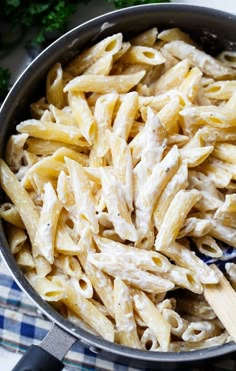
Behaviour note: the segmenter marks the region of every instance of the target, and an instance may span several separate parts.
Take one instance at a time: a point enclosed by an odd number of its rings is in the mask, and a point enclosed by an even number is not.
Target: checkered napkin
[[[52,327],[52,323],[41,316],[37,309],[32,303],[28,297],[24,294],[13,280],[0,257],[0,346],[12,351],[19,352],[25,352],[29,346],[33,344],[38,345]],[[127,367],[119,364],[110,362],[100,358],[95,354],[83,347],[77,342],[72,347],[63,361],[67,370],[74,371],[90,371],[94,370],[109,371],[139,371],[136,369]]]
[[[46,335],[51,328],[52,323],[40,315],[37,309],[32,303],[28,297],[24,294],[13,280],[0,257],[0,346],[12,351],[19,352],[25,352],[29,346],[33,344],[37,345]],[[72,347],[65,358],[64,363],[68,371],[91,371],[95,370],[108,371],[144,371],[144,368],[140,369],[127,367],[120,364],[110,362],[100,358],[95,354],[83,347],[77,342]],[[236,371],[236,358],[233,356],[226,361],[220,361],[216,363],[212,362],[211,370],[220,371]],[[197,368],[193,366],[192,370],[188,368],[188,371],[204,371],[209,368]]]

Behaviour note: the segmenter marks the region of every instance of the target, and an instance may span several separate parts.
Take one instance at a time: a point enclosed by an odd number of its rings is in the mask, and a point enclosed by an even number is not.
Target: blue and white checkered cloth
[[[40,315],[37,309],[27,296],[24,294],[13,280],[9,272],[0,257],[0,346],[1,346],[11,351],[22,352],[26,351],[29,346],[33,344],[37,345],[46,336],[52,325],[50,321]],[[84,347],[77,341],[71,348],[64,360],[64,364],[69,371],[91,371],[95,370],[106,371],[140,371],[141,369],[132,368],[108,361],[101,358]],[[215,363],[212,359],[212,370],[223,371],[236,371],[236,358],[233,354],[227,361],[222,361]],[[208,371],[208,368],[196,368],[193,363],[193,368],[189,371]]]

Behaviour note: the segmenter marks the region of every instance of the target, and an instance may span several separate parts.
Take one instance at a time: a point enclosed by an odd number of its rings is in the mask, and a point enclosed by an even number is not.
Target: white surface
[[[177,3],[191,4],[208,7],[214,8],[225,11],[231,13],[236,13],[236,1],[234,0],[190,0],[174,0],[170,2]]]
[[[21,355],[17,353],[13,353],[6,350],[0,347],[0,353],[1,365],[1,369],[5,371],[11,371],[12,369],[20,358],[21,356]]]
[[[100,1],[98,2],[94,0],[90,3],[93,7],[88,17],[88,12],[86,15],[86,9],[88,9],[86,5],[80,5],[80,17],[74,16],[72,21],[72,25],[75,26],[80,23],[85,21],[89,18],[92,18],[98,15],[103,13],[104,9],[106,11],[110,11],[113,9],[111,5],[109,5],[104,1]],[[194,4],[196,5],[210,7],[226,11],[232,13],[236,13],[236,0],[203,0],[193,1],[189,0],[181,1],[176,0],[171,2],[177,3]],[[7,371],[11,371],[21,356],[20,354],[10,352],[0,347],[1,370]],[[66,369],[63,370],[66,371]]]

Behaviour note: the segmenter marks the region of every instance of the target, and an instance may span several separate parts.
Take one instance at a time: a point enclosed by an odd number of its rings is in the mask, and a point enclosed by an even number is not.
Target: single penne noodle
[[[219,240],[224,242],[230,246],[236,247],[236,232],[235,228],[230,227],[222,224],[218,221],[210,218],[213,228],[210,230],[209,234],[213,237]]]
[[[231,141],[235,141],[236,139],[236,134],[235,129],[234,127],[224,128],[226,129],[219,128],[221,129],[214,127],[206,126],[202,128],[201,128],[199,132],[199,134],[204,141],[210,144],[215,143],[213,142]]]
[[[133,209],[133,174],[131,153],[126,141],[119,136],[115,135],[109,131],[108,136],[112,158],[112,163],[114,171],[122,187],[128,208],[131,212]]]
[[[139,121],[134,121],[132,126],[130,132],[128,140],[129,141],[136,137],[143,129],[145,124],[143,123],[145,122]]]
[[[168,133],[176,133],[179,131],[178,124],[179,118],[178,114],[180,110],[180,106],[179,99],[180,98],[177,97],[173,98],[159,111],[157,115],[161,123],[165,128]]]
[[[17,264],[25,271],[34,269],[35,268],[35,264],[29,245],[26,243],[15,256]]]
[[[114,327],[111,321],[105,316],[87,299],[81,294],[71,287],[67,286],[66,289],[67,295],[62,300],[68,308],[74,312],[93,329],[100,335],[105,339],[109,341],[114,342]]]
[[[197,67],[193,67],[188,73],[179,87],[178,90],[187,96],[188,99],[192,102],[194,101],[197,96],[199,91],[200,91],[201,85],[202,75],[203,75],[201,70]]]
[[[136,267],[134,263],[127,262],[124,256],[115,254],[115,255],[108,254],[102,253],[95,253],[93,254],[89,254],[88,258],[89,262],[113,277],[118,277],[128,284],[132,286],[143,290],[150,293],[154,292],[159,293],[165,292],[173,288],[174,284],[169,280],[140,269]],[[124,265],[126,266],[126,269],[121,270]],[[109,259],[109,265],[106,264]]]
[[[134,247],[123,244],[106,238],[102,238],[98,236],[94,236],[94,239],[99,250],[104,253],[114,255],[121,255],[125,258],[127,262],[135,264],[135,266],[141,269],[147,270],[151,272],[166,272],[170,270],[171,266],[169,262],[163,255],[153,251],[148,251]]]
[[[60,124],[55,125],[54,123],[50,122],[44,122],[37,120],[31,119],[22,122],[16,127],[17,131],[22,133],[27,132],[31,136],[37,138],[48,140],[53,140],[79,146],[83,146],[84,142],[82,138],[83,136],[79,128],[71,126]]]
[[[192,238],[192,239],[194,243],[197,247],[200,252],[205,255],[208,256],[216,258],[220,258],[223,254],[222,250],[214,238],[208,235],[204,235],[196,238]]]
[[[225,200],[223,205],[215,211],[214,218],[215,219],[225,225],[234,228],[236,228],[236,195],[234,194],[230,194],[225,196]]]
[[[188,34],[179,29],[180,28],[174,27],[176,28],[172,28],[165,30],[164,30],[158,33],[157,38],[166,42],[170,42],[176,40],[181,40],[185,42],[193,45],[194,43],[192,39],[190,38]]]
[[[31,115],[33,119],[40,119],[44,113],[45,111],[49,109],[49,105],[46,101],[46,99],[44,96],[37,101],[33,103],[30,105],[30,109]]]
[[[53,119],[52,112],[51,114],[50,110],[46,110],[43,114],[40,119],[40,121],[45,122],[54,122]]]
[[[97,155],[97,149],[94,145],[93,147],[90,151],[89,158],[89,167],[105,167],[107,164],[106,158],[105,157],[101,157]]]
[[[91,334],[98,336],[98,333],[93,329],[78,316],[78,314],[77,314],[68,308],[67,309],[67,313],[66,318],[71,322],[80,328],[83,329]],[[94,302],[93,303],[94,305]]]
[[[114,283],[114,307],[116,326],[118,333],[120,344],[134,348],[142,349],[142,348],[137,332],[137,328],[136,323],[134,318],[132,298],[130,291],[127,285],[119,278],[115,278]]]
[[[162,72],[166,72],[171,68],[178,64],[179,60],[172,55],[164,48],[165,43],[164,41],[160,41],[156,43],[155,47],[159,50],[160,50],[162,54],[165,58],[166,60],[164,66],[164,71]],[[152,91],[153,93],[153,90]]]
[[[181,338],[183,333],[185,330],[187,326],[187,321],[182,318],[177,312],[171,309],[163,309],[162,314],[165,320],[170,324],[171,328],[171,333],[175,335],[176,336]]]
[[[82,134],[89,144],[93,142],[96,132],[97,127],[95,119],[88,105],[87,101],[83,92],[75,92],[73,91],[68,93],[68,101],[71,108],[72,114]]]
[[[221,165],[220,160],[216,160],[213,158],[209,159],[200,165],[200,171],[204,173],[209,179],[213,181],[213,182],[217,188],[226,188],[229,184],[232,179],[233,174],[232,174],[229,162],[228,164],[225,163],[226,166],[218,166]]]
[[[71,108],[69,106],[65,107],[64,106],[64,110],[59,109],[52,104],[50,104],[49,108],[57,124],[67,125],[72,126],[77,126],[77,124],[72,114]]]
[[[55,151],[53,155],[44,158],[32,166],[26,173],[24,177],[24,181],[27,182],[27,179],[36,174],[43,176],[54,177],[56,178],[62,171],[66,171],[65,158],[66,157],[76,161],[82,165],[88,165],[88,160],[87,156],[79,153],[78,152],[65,147],[62,147]]]
[[[132,45],[152,46],[155,44],[157,38],[158,32],[157,28],[155,27],[145,31],[138,35],[132,38],[131,41]]]
[[[162,223],[167,210],[170,205],[171,202],[174,198],[177,192],[186,188],[188,184],[188,172],[186,163],[182,163],[177,171],[172,178],[168,183],[162,193],[156,205],[153,213],[154,223],[158,231]]]
[[[81,266],[78,259],[76,257],[72,256],[66,256],[60,255],[55,259],[54,264],[57,268],[58,268],[65,274],[70,277],[78,279],[82,276],[82,271]]]
[[[155,244],[155,248],[160,251],[165,251],[165,247],[166,249],[176,239],[181,228],[187,215],[194,205],[201,197],[200,192],[196,190],[186,191],[181,189],[175,196],[170,204],[168,209],[165,215],[156,238]]]
[[[212,228],[212,225],[210,221],[205,219],[202,219],[194,217],[188,217],[190,218],[186,218],[184,223],[181,229],[178,234],[177,238],[182,238],[186,236],[196,237],[200,237],[204,236],[208,234]]]
[[[162,277],[166,278],[175,283],[176,286],[187,289],[197,294],[201,294],[203,289],[199,279],[196,274],[196,273],[189,269],[173,265],[172,265],[168,272],[163,272]]]
[[[94,139],[94,145],[91,151],[94,151],[98,158],[103,158],[107,153],[109,149],[109,140],[107,134],[107,129],[110,129],[112,124],[114,109],[120,95],[114,92],[100,96],[96,101],[94,109],[94,117],[97,123],[97,134]]]
[[[221,160],[235,164],[236,164],[236,145],[229,143],[217,143],[214,147],[213,155],[217,158]]]
[[[131,214],[127,206],[125,197],[124,192],[120,192],[120,187],[117,179],[115,175],[111,172],[105,171],[105,169],[101,167],[101,173],[102,189],[105,202],[112,222],[114,226],[116,232],[122,239],[132,241],[137,241],[137,232],[131,218]]]
[[[82,73],[92,65],[100,58],[103,56],[108,55],[114,56],[121,50],[123,37],[121,33],[116,34],[108,37],[100,41],[93,46],[84,50],[84,51],[72,60],[65,69],[67,73],[68,72],[73,76],[80,75]]]
[[[159,343],[157,339],[157,337],[154,333],[150,328],[146,328],[143,333],[140,340],[141,343],[143,348],[146,350],[151,351],[156,351],[159,347]]]
[[[113,131],[114,133],[127,141],[130,133],[131,128],[133,124],[138,107],[138,96],[137,92],[131,92],[127,94],[126,94],[122,101],[113,123]]]
[[[38,250],[40,251],[41,255],[45,257],[50,264],[53,264],[54,258],[54,248],[56,235],[56,231],[59,217],[62,207],[52,186],[50,183],[46,183],[44,188],[44,192],[43,205],[40,215],[39,222],[36,233],[34,243]]]
[[[50,104],[49,107],[51,113],[57,124],[60,124],[72,126],[77,126],[77,124],[74,118],[73,118],[71,110],[69,106],[64,107],[63,109],[59,109],[55,106],[52,104]]]
[[[52,104],[58,108],[63,108],[65,104],[65,95],[63,91],[64,86],[63,77],[63,72],[62,67],[60,63],[56,63],[50,70],[47,75],[46,84],[46,93],[47,103]]]
[[[224,198],[217,188],[215,182],[206,175],[199,171],[190,170],[189,173],[189,187],[192,189],[196,189],[200,191],[202,196],[202,198],[195,204],[195,208],[202,211],[215,210],[223,205]]]
[[[113,284],[111,278],[105,273],[89,262],[87,258],[89,250],[94,252],[92,245],[92,241],[91,232],[86,228],[82,233],[79,243],[79,245],[81,252],[78,257],[83,268],[86,274],[90,280],[97,294],[104,305],[108,311],[111,317],[114,318],[114,305]]]
[[[105,238],[108,238],[116,242],[124,243],[123,242],[123,241],[117,234],[114,229],[104,229],[106,230],[102,231],[101,236]]]
[[[36,276],[41,278],[45,278],[51,271],[52,270],[52,266],[48,261],[48,260],[41,255],[34,253],[35,256],[34,257]]]
[[[90,300],[93,296],[93,288],[92,284],[90,280],[86,274],[82,274],[78,279],[74,278],[71,279],[71,284],[72,284],[74,289],[86,298]]]
[[[110,54],[103,56],[97,60],[96,59],[95,63],[88,67],[83,73],[84,75],[88,74],[101,75],[105,75],[103,76],[109,75],[112,68],[113,62],[113,56]]]
[[[220,81],[214,82],[204,88],[204,94],[209,98],[223,100],[227,100],[231,98],[235,91],[236,85],[236,81],[234,80],[229,80],[227,81]]]
[[[79,233],[84,226],[90,225],[94,233],[98,233],[98,222],[96,217],[96,213],[94,204],[92,190],[91,185],[87,176],[82,166],[77,162],[68,158],[65,159],[65,160],[69,173],[71,185],[73,192],[75,200],[76,208],[77,208],[75,216],[77,220],[78,224]]]
[[[17,210],[15,205],[11,203],[7,202],[4,202],[0,207],[0,217],[7,222],[17,227],[22,228],[24,229],[25,227],[23,222]]]
[[[14,174],[9,168],[3,160],[0,160],[0,172],[1,186],[4,191],[10,199],[13,204],[15,205],[18,212],[25,226],[31,242],[33,248],[35,249],[34,242],[35,234],[38,226],[39,218],[39,214],[34,203],[33,202],[28,193],[21,185]]]
[[[162,313],[164,309],[166,309],[175,310],[176,304],[176,300],[174,298],[168,299],[163,299],[163,297],[161,301],[160,302],[158,297],[157,300],[154,296],[154,298],[149,296],[156,306],[158,310]]]
[[[182,119],[182,124],[187,134],[187,130],[191,134],[195,127],[195,131],[197,128],[205,123],[212,126],[216,128],[226,128],[235,127],[236,123],[236,116],[233,110],[223,107],[219,107],[210,105],[208,106],[204,106],[188,107],[184,109],[179,113]]]
[[[190,102],[185,95],[178,90],[173,88],[162,94],[146,96],[139,95],[139,109],[140,109],[144,106],[148,106],[157,112],[161,110],[170,100],[175,98],[178,97],[181,108],[183,108],[190,105]]]
[[[73,240],[70,236],[64,225],[63,225],[59,222],[57,230],[56,238],[55,243],[55,250],[60,253],[67,256],[71,256],[78,255],[81,253],[81,249]]]
[[[8,227],[7,232],[7,237],[10,250],[12,254],[16,254],[17,253],[21,250],[25,243],[27,239],[27,236],[24,229],[19,228],[13,225],[12,225]]]
[[[144,63],[150,65],[159,65],[164,63],[165,59],[163,55],[157,50],[149,46],[133,45],[128,50],[124,55],[122,58],[122,62],[127,63]]]
[[[189,70],[190,66],[189,61],[186,59],[180,62],[179,62],[175,65],[169,69],[155,82],[153,84],[152,88],[155,93],[154,95],[158,95],[158,94],[166,92],[171,89],[176,88],[181,84],[183,80],[186,76]]]
[[[65,209],[69,212],[70,212],[73,207],[75,203],[75,198],[74,196],[72,187],[69,176],[63,171],[60,171],[59,175],[57,179],[57,192],[58,198]],[[64,226],[63,224],[62,229]]]
[[[94,304],[100,312],[106,316],[109,316],[110,314],[106,307],[99,301],[96,299],[92,298],[91,297],[90,302],[92,302],[92,304]]]
[[[151,301],[146,294],[136,289],[133,294],[134,305],[137,312],[146,324],[148,328],[150,328],[156,336],[160,345],[161,351],[168,351],[170,342],[170,335],[171,327],[168,322],[164,319],[162,315]]]
[[[167,145],[171,145],[169,146],[176,144],[181,148],[182,147],[188,143],[189,139],[187,136],[180,134],[176,133],[178,134],[173,133],[175,134],[170,134],[167,138]]]
[[[145,75],[146,71],[141,71],[133,74],[105,76],[97,75],[84,75],[76,77],[67,84],[64,89],[65,92],[69,91],[92,92],[106,94],[115,91],[119,93],[127,93],[135,86],[140,82]]]
[[[45,277],[35,277],[35,279],[30,281],[32,282],[31,283],[37,292],[41,295],[44,300],[55,302],[62,300],[66,295],[65,290],[65,286],[62,285],[54,282]]]
[[[147,117],[145,125],[135,139],[131,142],[129,146],[131,150],[135,176],[137,181],[142,180],[143,183],[152,172],[154,166],[161,161],[166,144],[166,130],[162,125],[157,115],[149,106],[147,109]],[[138,161],[140,163],[135,167],[135,166]]]
[[[46,157],[52,155],[63,146],[61,142],[57,141],[40,139],[41,138],[35,138],[31,137],[27,139],[26,144],[27,147],[29,152],[36,154],[37,156]],[[89,146],[86,140],[82,141],[81,139],[81,144],[80,146],[72,145],[64,143],[63,147],[68,148],[71,150],[75,150],[79,154],[80,151],[86,151],[86,147],[88,147]]]
[[[182,339],[187,342],[197,342],[202,341],[208,338],[212,337],[216,335],[215,332],[214,324],[212,322],[208,321],[201,321],[199,322],[190,322],[187,326],[182,335]]]
[[[179,166],[179,154],[177,148],[174,146],[160,163],[155,166],[152,173],[139,191],[137,198],[135,201],[136,211],[136,226],[139,232],[139,238],[141,239],[146,236],[150,228],[150,224],[153,210],[156,203],[161,194],[161,193],[168,182],[176,172]]]
[[[185,161],[188,165],[188,167],[195,167],[199,165],[204,162],[213,151],[214,150],[214,146],[204,146],[206,147],[193,148],[186,148],[184,147],[180,149],[180,153],[182,157],[183,161]]]
[[[201,283],[211,284],[218,283],[218,277],[214,271],[206,264],[199,258],[195,254],[195,253],[187,248],[182,244],[175,242],[168,246],[165,251],[160,247],[159,251],[165,255],[171,258],[176,264],[185,268],[191,269],[197,276]]]
[[[11,135],[7,142],[6,150],[5,152],[5,156],[6,162],[12,171],[15,172],[19,170],[23,163],[23,157],[24,153],[23,151],[28,135],[27,133],[23,133],[19,135]]]
[[[217,58],[218,59],[224,64],[227,66],[234,68],[236,67],[236,53],[234,51],[226,50],[220,53]]]
[[[114,109],[119,97],[119,95],[115,92],[111,92],[113,93],[104,94],[97,98],[94,109],[94,116],[98,125],[98,130],[102,124],[103,125],[104,125],[106,129],[111,128],[111,126],[113,118]]]
[[[208,54],[198,49],[194,46],[187,43],[181,40],[175,40],[168,43],[164,46],[173,56],[184,61],[186,57],[192,66],[196,66],[201,69],[203,73],[215,79],[220,78],[231,77],[235,77],[235,72],[231,68],[226,66]]]
[[[129,41],[126,41],[122,42],[120,50],[114,55],[113,56],[113,60],[114,64],[113,66],[116,70],[116,64],[114,63],[118,61],[117,68],[118,66],[118,70],[121,65],[123,68],[122,64],[119,63],[119,59],[122,58],[122,57],[128,50],[131,46],[131,43]]]
[[[190,351],[207,348],[214,346],[219,346],[226,343],[230,340],[227,331],[226,331],[221,334],[217,336],[214,336],[208,339],[198,342],[183,342],[185,341],[171,343],[170,348],[170,350],[178,352],[183,351]]]

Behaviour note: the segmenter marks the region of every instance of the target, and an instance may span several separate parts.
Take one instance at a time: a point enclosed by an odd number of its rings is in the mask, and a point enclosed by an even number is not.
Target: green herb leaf
[[[0,101],[3,100],[8,92],[9,88],[10,78],[10,73],[8,69],[6,68],[0,67]]]
[[[167,0],[148,0],[107,0],[108,2],[113,3],[114,3],[115,7],[120,8],[121,8],[138,5],[154,3],[159,3],[170,2]]]

